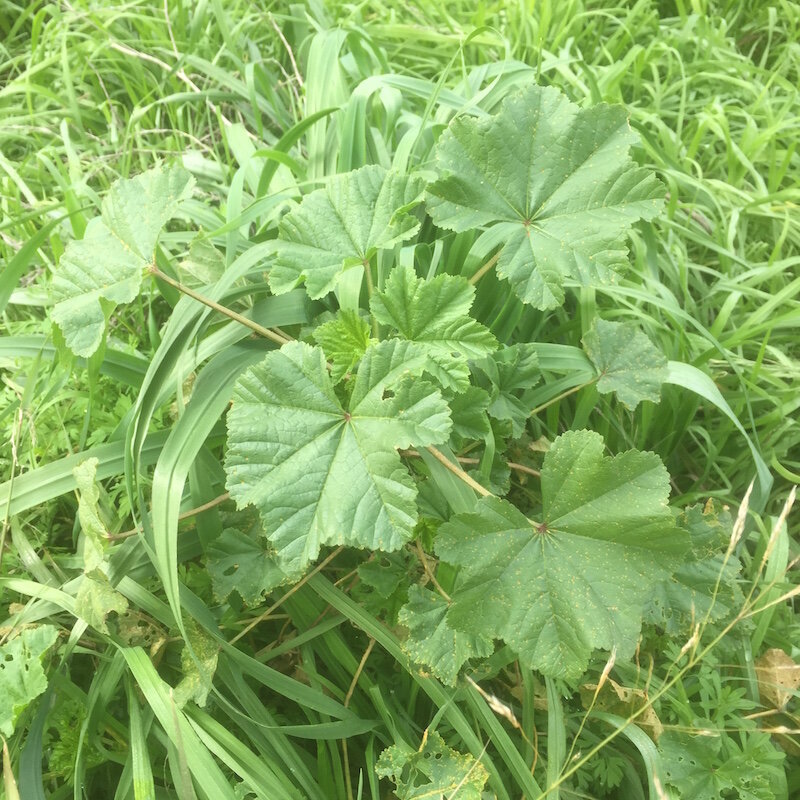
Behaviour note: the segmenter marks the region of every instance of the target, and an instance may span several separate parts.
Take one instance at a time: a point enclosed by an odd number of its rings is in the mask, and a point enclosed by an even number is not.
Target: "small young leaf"
[[[481,439],[488,435],[491,429],[487,413],[489,405],[489,395],[485,390],[475,386],[470,386],[462,393],[456,394],[449,402],[453,424],[453,431],[466,439]]]
[[[412,268],[394,268],[387,281],[385,291],[374,294],[369,305],[377,322],[395,328],[402,338],[418,343],[426,349],[436,366],[433,373],[444,387],[457,391],[464,391],[469,384],[468,358],[480,358],[497,349],[497,341],[489,330],[468,315],[476,291],[463,277],[443,274],[429,280],[417,277]]]
[[[335,318],[318,326],[313,333],[314,339],[322,348],[331,363],[331,378],[337,384],[347,373],[352,371],[363,356],[370,345],[377,342],[370,337],[369,323],[353,311],[341,309]]]
[[[376,764],[376,773],[382,777],[389,777],[396,785],[395,793],[399,800],[416,800],[445,798],[455,800],[481,800],[483,788],[489,776],[484,766],[470,755],[464,755],[448,747],[440,735],[434,731],[427,731],[417,752],[405,744],[393,745],[382,752]]]
[[[669,477],[656,454],[631,451],[609,458],[603,455],[603,437],[588,431],[571,431],[556,439],[545,458],[541,477],[543,522],[533,523],[510,503],[491,497],[481,499],[475,513],[458,515],[440,528],[435,546],[439,557],[461,568],[447,621],[457,630],[501,637],[516,650],[523,664],[555,677],[576,678],[586,667],[592,649],[616,647],[621,658],[630,655],[635,648],[645,602],[654,585],[678,565],[688,545],[688,536],[677,528],[667,505]]]
[[[211,576],[214,594],[219,600],[224,601],[235,590],[241,597],[245,604],[251,606],[257,604],[265,593],[287,581],[287,577],[277,564],[273,553],[251,537],[235,529],[228,528],[213,542],[209,545],[207,567]]]
[[[154,262],[157,237],[167,221],[173,217],[184,200],[190,196],[194,183],[192,176],[182,168],[164,170],[158,167],[128,180],[119,180],[111,187],[102,204],[101,216],[89,221],[83,240],[74,240],[69,243],[53,276],[52,285],[55,303],[50,315],[63,334],[66,344],[76,355],[88,357],[96,351],[102,340],[107,315],[116,305],[132,301],[139,293],[144,268]]]
[[[518,438],[524,433],[526,422],[532,410],[531,404],[525,401],[525,393],[536,385],[541,378],[537,354],[534,346],[528,343],[520,343],[504,347],[499,351],[476,363],[477,372],[476,381],[489,392],[491,400],[487,411],[494,419],[511,421],[513,437]]]
[[[269,282],[274,294],[286,293],[304,279],[308,294],[313,299],[321,298],[334,288],[340,275],[345,268],[367,263],[375,252],[389,248],[411,237],[419,227],[418,219],[408,212],[417,202],[424,184],[420,178],[389,172],[377,165],[369,165],[348,173],[332,177],[326,186],[307,195],[299,205],[280,220],[275,261],[269,274]]]
[[[635,325],[611,322],[596,318],[582,340],[584,349],[599,373],[597,388],[601,393],[615,392],[619,400],[631,410],[644,400],[659,402],[661,384],[667,379],[667,359],[652,343],[646,335]]]
[[[425,354],[409,342],[393,340],[369,348],[358,369],[347,410],[336,396],[322,350],[297,342],[285,345],[245,372],[237,382],[228,418],[229,446],[225,465],[230,493],[240,508],[252,503],[259,509],[267,535],[275,548],[280,568],[292,575],[300,574],[326,544],[343,544],[376,550],[396,550],[410,539],[417,516],[416,489],[396,449],[447,442],[451,427],[450,412],[440,393],[427,382],[409,377],[422,372],[429,362]]]
[[[409,637],[402,643],[403,650],[412,660],[425,666],[439,679],[449,685],[454,685],[459,671],[464,662],[473,657],[487,657],[493,653],[493,640],[479,634],[464,633],[451,628],[446,619],[448,604],[440,595],[418,585],[412,585],[409,590],[408,603],[400,610],[399,621],[409,629]]]
[[[518,297],[540,309],[555,308],[564,302],[563,284],[567,277],[586,285],[608,283],[628,261],[624,238],[635,220],[654,218],[662,204],[664,188],[648,169],[637,167],[628,154],[629,147],[638,140],[622,107],[603,105],[582,109],[554,88],[531,85],[505,99],[497,115],[479,119],[464,115],[456,117],[437,143],[436,156],[440,178],[427,188],[427,208],[437,226],[460,232],[481,226],[495,226],[504,243],[496,269],[499,276],[509,279]]]
[[[188,256],[179,263],[178,268],[184,284],[201,286],[215,283],[221,276],[225,269],[225,261],[221,252],[208,240],[198,236],[191,241]]]
[[[42,625],[32,628],[24,629],[14,638],[0,645],[0,733],[6,737],[11,736],[19,716],[32,701],[46,690],[48,681],[41,663],[47,651],[56,643],[58,632],[53,625]]]

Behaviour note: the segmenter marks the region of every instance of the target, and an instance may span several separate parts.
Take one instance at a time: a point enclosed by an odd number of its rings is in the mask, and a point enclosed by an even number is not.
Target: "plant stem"
[[[537,477],[541,476],[540,471],[517,462],[507,461],[506,464],[510,469]],[[474,465],[480,464],[480,459],[462,456],[457,456],[458,463]],[[400,453],[403,457],[420,458],[421,454],[415,450],[401,450]]]
[[[591,385],[596,382],[597,378],[593,378],[592,380],[567,390],[543,404],[533,409],[529,414],[530,417],[540,412],[555,403]]]
[[[478,270],[469,280],[470,285],[474,285],[489,271],[494,267],[500,256],[500,251],[493,256],[482,266]]]
[[[450,461],[446,456],[433,446],[429,446],[426,450],[444,466],[482,496],[494,496],[493,493],[476,481],[458,466]]]
[[[250,319],[238,313],[195,291],[167,275],[153,264],[149,271],[157,278],[162,280],[184,294],[249,328],[263,337],[275,342],[278,346],[288,343],[291,339],[262,326]]]

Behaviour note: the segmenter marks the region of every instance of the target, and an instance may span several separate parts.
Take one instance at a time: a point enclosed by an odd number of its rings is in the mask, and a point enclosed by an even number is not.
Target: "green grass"
[[[792,603],[798,545],[793,517],[772,532],[792,484],[800,481],[800,95],[800,8],[795,2],[594,2],[362,4],[167,3],[139,0],[114,8],[86,3],[0,3],[0,306],[2,472],[4,642],[24,625],[48,621],[60,631],[59,648],[48,657],[49,690],[22,715],[9,741],[10,759],[24,798],[390,797],[391,784],[375,776],[375,760],[393,742],[418,747],[428,727],[485,764],[492,796],[660,798],[666,766],[642,723],[606,740],[632,713],[600,696],[587,717],[592,694],[521,671],[507,647],[471,676],[495,705],[470,682],[449,690],[408,662],[392,621],[398,596],[381,597],[354,573],[364,555],[345,551],[284,598],[280,589],[251,609],[213,596],[203,554],[225,526],[252,524],[227,501],[179,521],[180,514],[223,496],[221,456],[232,369],[251,358],[242,328],[156,283],[113,317],[106,352],[86,364],[68,358],[48,320],[50,276],[69,239],[80,237],[111,182],[162,162],[182,161],[198,178],[199,192],[161,242],[173,263],[186,254],[189,228],[209,232],[231,270],[247,276],[218,291],[221,302],[296,335],[309,320],[305,304],[269,301],[251,244],[273,237],[282,199],[306,192],[330,175],[369,163],[429,166],[435,136],[463,107],[495,100],[518,81],[525,63],[580,104],[624,102],[643,141],[636,159],[655,168],[670,192],[666,212],[631,238],[632,269],[618,286],[576,292],[563,309],[546,316],[508,301],[491,272],[479,282],[475,309],[502,341],[537,340],[576,345],[594,317],[636,321],[670,359],[693,365],[709,377],[773,474],[772,489],[756,486],[738,556],[740,597],[726,622],[711,623],[684,653],[691,628],[674,637],[647,627],[638,661],[613,665],[611,679],[647,695],[668,732],[709,731],[739,773],[761,772],[768,784],[764,797],[793,797],[800,789],[797,700],[776,712],[760,687],[753,659],[776,647],[798,660],[800,630]],[[744,434],[719,406],[678,385],[666,385],[660,402],[629,413],[588,387],[548,407],[534,433],[552,438],[567,427],[589,427],[602,433],[612,454],[632,447],[656,450],[670,470],[675,508],[713,498],[735,513],[757,471]],[[111,534],[135,529],[143,507],[152,508],[152,531],[114,543],[111,563],[130,611],[107,636],[74,616],[76,581],[82,570],[73,466],[95,454],[106,523]],[[169,693],[190,667],[181,658],[191,650],[220,649],[209,703],[177,708]],[[481,265],[471,241],[454,237],[440,253],[439,271],[470,274]],[[596,683],[608,657],[597,655],[585,683]],[[142,453],[126,462],[126,433]],[[185,403],[190,396],[206,404],[194,418]],[[765,769],[771,757],[784,782]]]

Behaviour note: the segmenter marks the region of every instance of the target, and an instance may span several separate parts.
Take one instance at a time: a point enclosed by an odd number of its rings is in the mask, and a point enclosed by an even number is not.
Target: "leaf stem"
[[[510,469],[537,477],[542,476],[540,471],[517,462],[507,461],[506,464]],[[480,464],[480,459],[463,456],[458,456],[457,459],[460,464],[465,464],[476,465]],[[400,453],[403,457],[420,458],[421,454],[415,450],[401,450]]]
[[[469,280],[470,285],[475,285],[486,273],[492,269],[497,262],[502,251],[498,251],[495,255],[490,258],[484,265],[480,267],[477,271]]]
[[[445,467],[482,496],[494,496],[493,493],[476,481],[458,466],[450,461],[446,456],[433,446],[429,446],[427,449],[430,454]]]
[[[278,346],[288,343],[291,339],[262,326],[250,319],[236,312],[197,292],[169,276],[152,264],[149,269],[152,275],[172,286],[182,293],[249,328],[263,337],[275,342]]]
[[[563,392],[555,397],[535,408],[529,413],[529,417],[538,413],[557,402],[591,385],[597,381],[597,377],[593,379]]]
[[[182,513],[177,517],[178,521],[182,521],[193,516],[195,516],[224,502],[230,498],[230,493],[226,492],[199,506]],[[113,541],[124,539],[136,534],[142,530],[141,525],[139,527],[115,534],[106,534],[104,538]]]

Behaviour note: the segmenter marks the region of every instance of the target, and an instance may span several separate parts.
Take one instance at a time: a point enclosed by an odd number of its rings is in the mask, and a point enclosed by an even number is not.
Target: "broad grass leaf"
[[[30,703],[47,689],[47,678],[42,665],[42,659],[57,640],[58,632],[52,624],[23,629],[16,637],[0,645],[0,733],[7,738],[13,734],[15,725],[20,715]]]
[[[400,174],[375,165],[369,165],[345,174],[333,176],[324,188],[315,191],[305,197],[300,205],[281,219],[274,261],[269,277],[270,286],[276,294],[287,292],[303,280],[310,298],[316,299],[324,296],[334,288],[340,275],[346,268],[366,263],[377,251],[389,248],[411,237],[419,228],[419,220],[408,212],[420,198],[424,183],[420,178]]]
[[[419,344],[426,349],[434,363],[433,374],[445,388],[463,392],[469,384],[468,358],[480,358],[497,349],[497,341],[489,330],[470,316],[469,312],[476,290],[463,277],[441,274],[430,280],[420,279],[410,267],[397,267],[390,273],[384,291],[374,294],[369,304],[373,315],[379,323],[393,327],[402,338]]]
[[[661,384],[668,378],[667,358],[655,347],[647,336],[634,324],[618,323],[596,318],[582,340],[584,349],[599,373],[597,388],[600,393],[616,393],[618,400],[632,410],[643,400],[659,403]]]
[[[636,166],[627,151],[639,139],[629,126],[626,111],[620,106],[577,107],[555,88],[532,85],[506,98],[496,116],[477,119],[466,115],[455,118],[437,143],[436,156],[439,179],[427,187],[427,208],[437,226],[460,232],[477,227],[500,226],[504,242],[496,268],[498,275],[509,280],[520,299],[542,310],[562,305],[566,277],[586,285],[610,282],[627,263],[626,234],[636,220],[654,218],[662,205],[665,189],[650,170]]]
[[[447,442],[451,428],[449,410],[439,391],[427,382],[410,376],[422,373],[429,360],[414,344],[394,339],[369,348],[356,373],[351,397],[346,409],[335,392],[322,349],[297,342],[289,343],[246,371],[237,382],[228,418],[229,446],[225,465],[230,493],[240,508],[252,504],[258,508],[268,537],[276,551],[279,567],[292,576],[302,572],[324,545],[345,545],[376,550],[394,551],[410,539],[417,518],[416,489],[396,449]]]
[[[471,756],[462,754],[448,747],[440,735],[434,731],[426,731],[418,751],[404,744],[393,745],[382,752],[376,764],[376,773],[382,777],[389,777],[396,785],[395,793],[399,800],[417,800],[439,798],[458,800],[481,800],[483,788],[489,776],[485,767]]]
[[[195,179],[183,168],[163,169],[159,167],[127,180],[120,180],[113,184],[102,204],[101,215],[89,222],[83,239],[70,241],[51,280],[55,304],[50,315],[61,331],[70,350],[79,356],[88,357],[96,351],[102,340],[107,317],[116,305],[131,302],[139,293],[144,269],[154,262],[157,239],[162,228],[177,212],[182,202],[191,195]]]
[[[399,621],[409,629],[409,636],[402,644],[403,651],[414,661],[426,667],[435,676],[448,685],[454,685],[462,665],[471,657],[486,657],[492,654],[494,648],[492,640],[480,634],[466,633],[452,629],[447,620],[448,602],[438,594],[417,584],[409,588],[408,603],[400,610]]]
[[[661,460],[653,453],[629,451],[610,458],[605,456],[602,437],[590,431],[571,431],[557,438],[544,459],[541,476],[543,521],[534,523],[507,501],[489,497],[480,500],[474,513],[459,514],[439,529],[435,550],[442,559],[461,568],[447,621],[458,630],[502,638],[517,651],[523,664],[552,677],[576,678],[583,672],[594,649],[616,649],[622,658],[634,652],[640,628],[643,607],[653,587],[679,565],[689,543],[687,534],[676,527],[667,503],[670,481]]]

